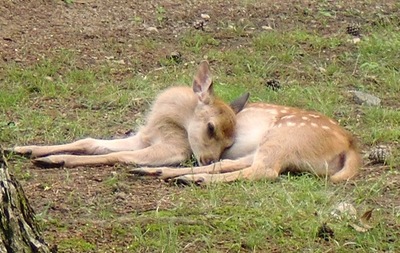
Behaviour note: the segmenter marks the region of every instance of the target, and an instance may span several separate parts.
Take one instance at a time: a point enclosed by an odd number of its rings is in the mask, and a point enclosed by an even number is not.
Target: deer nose
[[[205,157],[201,157],[200,160],[201,165],[203,166],[208,165],[214,162],[214,159],[213,158]]]

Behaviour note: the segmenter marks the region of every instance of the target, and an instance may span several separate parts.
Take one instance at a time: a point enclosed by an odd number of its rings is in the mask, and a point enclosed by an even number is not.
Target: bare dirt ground
[[[128,67],[133,67],[137,71],[149,71],[156,67],[159,56],[164,56],[176,50],[179,40],[179,34],[190,29],[196,29],[195,23],[202,20],[201,14],[206,12],[211,18],[204,27],[205,31],[218,33],[221,23],[234,23],[244,19],[248,20],[257,27],[267,26],[284,31],[298,27],[303,27],[325,33],[328,35],[349,24],[360,24],[373,26],[377,19],[370,11],[371,6],[362,1],[352,0],[333,4],[328,1],[324,4],[315,5],[314,1],[293,1],[287,2],[274,0],[247,5],[239,4],[235,1],[194,1],[183,4],[173,1],[125,1],[121,0],[113,1],[76,0],[69,4],[64,1],[5,1],[0,8],[1,13],[0,20],[2,39],[0,47],[2,53],[1,61],[10,62],[14,61],[28,65],[34,63],[43,58],[50,57],[57,50],[68,49],[78,53],[80,58],[77,64],[82,67],[87,65],[94,66],[98,65],[110,57],[114,57],[124,61]],[[162,50],[154,51],[135,45],[144,38],[163,42],[164,46]],[[337,14],[337,18],[328,20],[329,25],[318,23],[313,13],[324,10],[324,6],[327,11]],[[378,4],[374,7],[390,14],[395,7],[396,1],[385,1],[385,3]],[[228,47],[233,47],[240,44],[241,38],[226,37],[224,43]],[[121,71],[120,75],[128,75],[132,73]],[[353,10],[357,15],[349,15]]]
[[[174,1],[140,1],[120,0],[112,1],[76,0],[69,4],[64,1],[6,1],[0,3],[0,60],[4,64],[15,62],[24,66],[30,66],[45,58],[51,58],[57,51],[66,49],[74,51],[78,56],[76,65],[82,68],[89,66],[95,69],[110,58],[125,62],[113,74],[116,82],[139,72],[145,73],[159,67],[158,60],[178,49],[179,34],[190,29],[195,29],[194,23],[201,19],[200,14],[207,13],[211,18],[205,28],[205,32],[219,33],[218,28],[221,22],[238,22],[243,18],[249,19],[257,28],[267,24],[275,29],[285,30],[308,26],[312,29],[319,30],[323,24],[313,22],[314,17],[304,12],[299,6],[308,6],[310,13],[314,13],[312,1],[262,1],[258,4],[240,5],[233,1]],[[52,245],[64,238],[81,233],[86,240],[94,242],[98,245],[107,245],[112,239],[112,224],[104,224],[96,220],[98,226],[91,227],[83,234],[82,229],[88,221],[91,212],[100,212],[106,209],[112,210],[120,215],[119,219],[124,219],[124,215],[171,207],[173,203],[170,198],[172,194],[179,195],[180,189],[154,179],[130,178],[121,167],[82,168],[63,170],[58,169],[40,170],[27,164],[32,176],[23,186],[28,198],[35,210],[44,210],[53,217],[68,221],[71,225],[64,232],[54,231],[50,227],[45,232],[45,238],[50,238]],[[329,21],[332,31],[324,25],[323,32],[328,34],[349,23],[359,23],[373,25],[369,6],[362,1],[349,0],[336,5],[327,0],[327,7],[334,10],[338,17]],[[145,39],[163,42],[163,49],[154,51],[136,42]],[[235,47],[247,39],[225,37],[223,43],[226,48]],[[390,13],[396,1],[386,1],[376,6]],[[348,16],[345,11],[355,8],[361,13],[357,16]],[[79,208],[79,203],[73,203],[74,198],[84,200],[86,208]],[[125,184],[125,179],[113,184],[112,177],[129,178],[129,182]],[[99,182],[110,183],[113,187],[103,187]],[[380,170],[376,167],[370,168],[371,172]],[[127,244],[133,239],[127,236]],[[165,11],[160,12],[160,5]],[[367,178],[366,173],[360,177]]]

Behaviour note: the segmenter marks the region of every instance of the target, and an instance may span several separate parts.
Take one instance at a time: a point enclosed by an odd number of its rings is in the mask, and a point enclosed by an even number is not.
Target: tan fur
[[[212,182],[227,182],[242,179],[254,180],[263,179],[276,179],[281,172],[290,171],[310,172],[322,177],[328,177],[333,182],[338,182],[348,180],[355,177],[361,164],[361,159],[352,136],[332,119],[320,114],[299,109],[262,103],[253,103],[247,105],[236,117],[236,138],[234,144],[222,154],[223,158],[220,162],[205,166],[190,168],[148,168],[134,169],[134,173],[142,175],[154,175],[166,179],[171,178],[184,183],[194,182],[198,184],[204,184]]]
[[[106,141],[102,140],[86,139],[65,145],[16,147],[14,150],[19,153],[32,153],[33,157],[44,156],[33,161],[40,166],[69,166],[123,163],[150,166],[165,166],[176,165],[188,158],[193,153],[202,166],[191,168],[160,167],[134,169],[132,173],[157,176],[165,179],[172,178],[184,183],[194,182],[200,184],[215,182],[226,182],[242,179],[252,180],[277,178],[279,174],[285,171],[304,171],[328,178],[333,182],[345,181],[355,177],[361,164],[361,160],[353,137],[333,120],[319,113],[288,107],[263,103],[252,103],[244,106],[249,95],[243,96],[229,106],[214,96],[212,82],[207,63],[202,62],[194,79],[193,88],[177,87],[171,88],[163,93],[157,98],[146,123],[135,136],[126,139]],[[84,156],[68,155],[49,155],[62,152],[84,153]]]
[[[89,165],[111,165],[117,163],[133,164],[141,166],[157,166],[176,165],[188,159],[193,152],[201,164],[205,165],[219,160],[222,152],[234,142],[234,131],[236,122],[235,114],[245,106],[246,100],[236,102],[232,108],[214,96],[211,76],[207,62],[203,61],[199,66],[197,73],[194,78],[192,90],[188,87],[171,87],[159,95],[154,104],[145,124],[136,135],[124,139],[110,140],[99,140],[88,138],[67,144],[47,146],[21,146],[13,148],[14,152],[34,157],[33,163],[42,167],[56,167],[60,166],[71,167]]]

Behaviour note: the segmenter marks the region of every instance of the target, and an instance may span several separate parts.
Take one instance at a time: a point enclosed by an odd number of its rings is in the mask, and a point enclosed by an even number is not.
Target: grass
[[[374,198],[377,190],[381,185],[368,190],[364,186],[351,190],[345,186],[339,188],[308,176],[295,177],[287,176],[274,183],[266,182],[242,182],[221,186],[210,186],[205,189],[191,188],[180,197],[181,206],[171,210],[146,214],[146,217],[154,217],[154,222],[145,225],[139,233],[141,239],[129,247],[134,251],[140,251],[144,249],[151,251],[163,249],[167,252],[175,252],[186,247],[194,247],[203,252],[219,252],[217,248],[232,251],[261,251],[279,249],[283,252],[292,251],[302,251],[325,252],[323,245],[329,243],[317,237],[317,230],[326,222],[335,232],[335,236],[330,243],[333,250],[341,252],[363,250],[389,251],[397,249],[387,238],[398,234],[394,228],[389,228],[384,225],[387,221],[384,212],[380,210],[374,212],[374,222],[376,227],[367,233],[360,233],[351,228],[349,219],[338,220],[331,214],[341,202],[353,203],[360,214],[373,205],[365,205],[366,199]],[[194,224],[178,224],[187,220],[191,220]],[[365,196],[358,196],[358,191],[363,191]],[[194,200],[198,204],[190,205]],[[146,218],[140,215],[138,220]],[[158,238],[155,243],[152,238]]]
[[[398,51],[400,44],[399,28],[395,18],[385,12],[375,16],[376,26],[367,29],[360,42],[354,45],[344,30],[313,29],[299,24],[285,29],[253,31],[258,21],[243,23],[225,19],[217,22],[221,29],[214,33],[192,30],[177,35],[176,46],[184,57],[183,63],[169,62],[162,53],[152,59],[158,66],[148,72],[134,71],[111,60],[102,62],[95,66],[80,66],[80,56],[72,49],[54,50],[52,56],[27,66],[17,63],[1,64],[0,101],[0,142],[2,146],[21,144],[63,143],[89,136],[100,138],[114,136],[141,125],[152,101],[160,90],[177,83],[189,84],[198,61],[207,57],[213,69],[216,93],[229,102],[244,92],[251,91],[251,101],[263,101],[315,110],[334,118],[358,137],[363,151],[367,152],[373,146],[382,144],[391,145],[394,156],[387,166],[365,167],[360,179],[348,184],[333,185],[322,179],[307,175],[283,175],[277,181],[241,182],[203,187],[190,187],[162,186],[138,197],[134,201],[146,203],[146,198],[154,197],[156,207],[125,213],[123,209],[135,204],[128,201],[140,191],[128,191],[134,182],[126,175],[124,166],[110,168],[114,174],[106,175],[97,181],[87,175],[94,172],[75,170],[57,170],[58,177],[37,178],[47,173],[34,171],[25,159],[12,157],[12,170],[29,190],[39,182],[41,188],[31,199],[47,193],[40,203],[35,201],[38,219],[50,242],[58,244],[60,252],[393,252],[400,251],[399,239],[400,210],[398,205],[400,193],[398,185],[400,162],[399,156],[400,122]],[[133,45],[136,50],[154,52],[164,50],[165,38],[146,36]],[[349,90],[358,90],[370,93],[382,98],[382,106],[355,105]],[[337,19],[340,12],[331,9],[327,1],[321,1],[315,22],[328,29],[329,22]],[[159,27],[170,21],[168,8],[157,4],[154,18]],[[334,214],[340,203],[351,204],[357,211],[356,218],[343,214],[338,218]],[[373,210],[368,229],[359,232],[353,227],[367,210]],[[268,79],[278,79],[282,85],[282,90],[274,91],[265,86]],[[317,236],[325,223],[335,234],[325,239]],[[357,17],[359,12],[351,8],[346,15]],[[139,59],[134,59],[134,66],[144,63]],[[49,194],[62,184],[64,189]],[[109,48],[124,47],[119,44],[111,44]],[[252,6],[255,1],[246,1],[245,6]],[[141,187],[145,188],[148,181],[143,181]],[[66,213],[56,213],[59,209]]]

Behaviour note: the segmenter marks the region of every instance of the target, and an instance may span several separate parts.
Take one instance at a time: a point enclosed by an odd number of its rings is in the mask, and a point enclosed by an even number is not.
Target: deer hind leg
[[[209,184],[211,183],[230,182],[238,180],[250,180],[255,181],[253,180],[268,179],[273,180],[277,178],[278,174],[272,169],[266,169],[265,166],[258,166],[254,164],[250,166],[243,169],[231,172],[226,173],[214,174],[205,173],[197,174],[189,174],[177,177],[172,180],[177,181],[175,182],[182,184],[187,184],[194,183],[200,185]]]
[[[145,148],[147,145],[141,139],[140,135],[136,135],[134,136],[122,139],[108,140],[103,140],[88,138],[80,140],[67,144],[58,145],[40,146],[35,145],[33,146],[18,146],[13,149],[15,153],[32,157],[39,157],[62,153],[83,154],[91,155],[104,154],[121,151],[128,150],[135,150]]]
[[[334,174],[330,176],[330,180],[335,183],[348,180],[354,178],[357,174],[361,163],[361,159],[359,154],[356,150],[352,149],[350,149],[346,154],[346,156],[343,168]]]
[[[99,155],[52,155],[38,158],[32,161],[34,164],[40,167],[70,167],[85,166],[89,165],[94,166],[104,165],[125,164],[153,166],[174,165],[178,164],[188,158],[190,154],[190,149],[175,146],[163,143],[159,143],[139,150],[129,151],[122,151]]]
[[[236,160],[230,160],[228,159],[215,163],[206,166],[192,167],[179,168],[173,167],[167,167],[145,168],[139,168],[131,170],[131,173],[136,174],[142,176],[156,176],[162,179],[167,179],[176,177],[188,174],[200,174],[204,173],[209,174],[225,173],[239,170],[247,167],[251,165],[254,157],[254,155],[249,155]]]
[[[214,183],[226,182],[230,182],[238,180],[259,180],[264,179],[275,180],[278,176],[281,170],[280,161],[274,156],[272,156],[273,151],[268,154],[257,152],[252,162],[246,166],[241,168],[241,169],[230,172],[217,174],[206,173],[190,174],[185,175],[174,178],[174,181],[181,184],[187,184],[194,183],[200,185]]]
[[[288,150],[292,150],[287,146],[291,144],[284,135],[280,134],[278,130],[272,130],[267,133],[261,141],[259,146],[253,158],[251,163],[239,170],[231,172],[218,174],[193,174],[181,176],[175,179],[180,183],[186,184],[189,183],[204,184],[224,182],[229,182],[239,180],[260,180],[262,179],[275,180],[287,164],[286,160],[292,158],[287,156]]]

